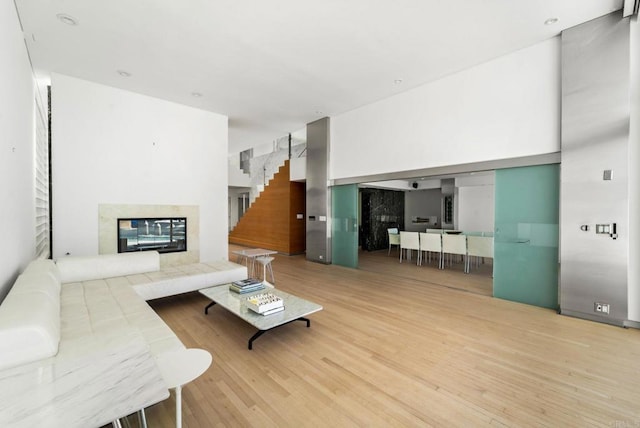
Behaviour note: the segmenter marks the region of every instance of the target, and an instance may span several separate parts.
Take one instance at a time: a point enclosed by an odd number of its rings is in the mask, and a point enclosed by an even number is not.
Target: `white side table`
[[[273,272],[272,264],[271,262],[276,259],[273,257],[265,256],[261,256],[263,257],[257,257],[255,260],[259,262],[259,263],[263,265],[263,282],[272,286],[272,284],[267,283],[267,271],[269,271],[271,275],[272,282],[275,283],[274,273]]]
[[[208,369],[212,361],[212,356],[208,351],[196,348],[165,352],[161,354],[156,360],[158,367],[163,378],[169,389],[175,388],[176,394],[176,427],[181,428],[182,424],[181,399],[181,394],[182,386],[194,380]]]

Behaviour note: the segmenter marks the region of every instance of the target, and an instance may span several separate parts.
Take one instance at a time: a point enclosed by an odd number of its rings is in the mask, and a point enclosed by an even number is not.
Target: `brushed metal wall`
[[[331,254],[330,219],[331,211],[331,196],[328,184],[328,165],[330,130],[330,118],[323,118],[311,123],[307,124],[307,147],[306,180],[306,260],[330,264],[332,259]]]
[[[617,12],[566,30],[562,34],[561,213],[561,242],[560,307],[563,314],[620,325],[627,319],[628,221],[628,157],[630,118],[630,22]],[[617,238],[596,232],[597,224],[617,223]],[[595,303],[605,303],[611,306],[609,314],[595,311]],[[606,171],[611,171],[611,180],[605,180]]]

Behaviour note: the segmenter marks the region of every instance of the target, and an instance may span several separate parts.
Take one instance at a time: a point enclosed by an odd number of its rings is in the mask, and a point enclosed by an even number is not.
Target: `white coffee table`
[[[255,340],[267,331],[294,321],[304,321],[310,328],[310,320],[306,316],[319,311],[323,309],[321,305],[298,297],[274,288],[269,288],[252,293],[240,294],[233,292],[229,290],[229,284],[199,290],[199,292],[208,298],[212,301],[204,310],[205,314],[208,314],[208,309],[217,304],[239,317],[259,330],[248,340],[248,349],[251,350],[254,339]],[[269,315],[264,316],[253,311],[246,306],[246,300],[248,296],[268,292],[278,296],[283,299],[285,308],[283,311]]]

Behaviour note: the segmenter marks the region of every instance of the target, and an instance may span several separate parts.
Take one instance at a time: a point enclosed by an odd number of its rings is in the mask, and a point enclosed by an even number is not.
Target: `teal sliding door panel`
[[[358,188],[356,184],[332,187],[331,193],[332,203],[332,217],[331,221],[332,241],[332,263],[343,266],[357,268],[358,266],[358,224],[357,220],[358,216]]]
[[[556,164],[496,170],[495,181],[495,226],[494,249],[494,276],[493,293],[495,297],[543,307],[557,309],[558,305],[559,227],[559,194],[560,166]]]

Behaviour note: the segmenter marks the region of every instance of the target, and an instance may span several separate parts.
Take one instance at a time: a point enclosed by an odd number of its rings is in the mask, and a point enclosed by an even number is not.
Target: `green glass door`
[[[358,264],[358,241],[357,206],[358,188],[356,184],[331,187],[332,207],[332,263],[343,266],[357,268]]]
[[[496,170],[495,183],[494,283],[493,288],[494,297],[550,308],[558,309],[558,270],[559,258],[558,254],[559,234],[559,164]]]

